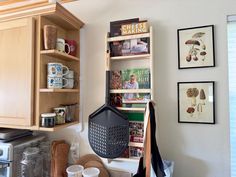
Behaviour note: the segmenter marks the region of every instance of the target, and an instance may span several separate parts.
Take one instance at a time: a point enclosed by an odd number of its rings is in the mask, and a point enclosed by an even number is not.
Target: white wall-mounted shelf
[[[130,55],[124,56],[110,57],[111,61],[115,61],[126,60],[138,60],[149,59],[150,58],[150,54],[140,54],[138,55]]]
[[[121,56],[112,56],[114,57],[109,56],[106,65],[110,70],[118,70],[134,68],[150,68],[150,88],[146,89],[111,89],[110,92],[112,94],[116,94],[121,93],[119,94],[132,93],[145,93],[150,94],[151,99],[155,98],[154,97],[153,90],[154,90],[153,85],[154,87],[153,80],[153,44],[153,31],[151,26],[148,33],[139,34],[123,36],[111,37],[110,38],[106,36],[105,43],[106,48],[105,49],[105,53],[110,50],[108,46],[113,42],[118,41],[116,42],[127,40],[145,38],[149,38],[148,40],[149,46],[148,51],[149,53],[133,55]],[[145,105],[149,99],[144,99],[144,98],[139,100],[138,99],[130,100],[122,100],[122,104],[129,104],[133,107],[117,107],[117,109],[123,112],[129,113],[143,113],[145,112],[145,108],[141,106],[145,106]],[[109,163],[110,162],[114,161],[131,162],[137,163],[139,161],[139,157],[133,157],[134,154],[131,153],[131,148],[136,148],[141,150],[143,147],[143,143],[141,143],[129,142],[129,158],[123,158],[107,159]],[[129,121],[137,121],[132,118],[129,119],[133,119]],[[113,51],[109,52],[113,54]]]
[[[132,108],[126,107],[115,107],[119,110],[124,111],[137,112],[144,112],[145,110],[145,108],[134,108],[130,107]]]
[[[151,89],[114,89],[109,91],[111,92],[109,93],[150,93],[151,91]]]
[[[150,37],[150,33],[143,33],[141,34],[130,35],[124,36],[120,36],[108,38],[107,41],[110,42],[119,41],[132,39],[143,38],[149,38]]]

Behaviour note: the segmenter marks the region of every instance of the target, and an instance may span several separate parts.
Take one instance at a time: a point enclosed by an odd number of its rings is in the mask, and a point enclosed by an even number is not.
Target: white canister
[[[83,177],[98,177],[99,176],[100,170],[99,169],[94,167],[89,167],[91,168],[85,168],[87,169],[83,170],[82,175],[83,173]]]
[[[73,166],[69,166],[66,170],[66,171],[68,175],[68,177],[82,177],[82,173],[84,169],[84,167],[80,165],[71,165]]]

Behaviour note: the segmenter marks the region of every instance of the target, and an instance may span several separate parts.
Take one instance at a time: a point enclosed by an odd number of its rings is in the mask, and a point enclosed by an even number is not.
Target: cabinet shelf
[[[39,53],[41,53],[41,55],[46,55],[48,56],[57,58],[68,61],[75,61],[79,62],[80,60],[80,59],[74,56],[70,55],[67,54],[54,49],[52,50],[43,50]]]
[[[151,89],[112,89],[114,90],[110,90],[110,93],[151,93]]]
[[[74,122],[62,124],[63,125],[56,125],[55,127],[49,128],[43,127],[39,127],[39,130],[42,131],[56,131],[66,128],[70,126],[75,125],[79,123],[79,121],[74,121]]]
[[[134,55],[122,56],[110,57],[111,61],[116,61],[120,60],[118,61],[123,60],[131,60],[135,59],[135,60],[139,59],[140,60],[145,59],[149,59],[150,58],[150,54],[142,54],[138,55]]]
[[[131,158],[133,157],[128,158],[120,157],[121,158],[109,159],[105,159],[103,160],[108,160],[108,164],[109,163],[113,161],[117,161],[126,162],[130,162],[137,163],[138,162],[140,158]]]
[[[136,147],[143,147],[143,143],[129,142],[129,146]]]
[[[108,42],[120,41],[127,40],[131,39],[144,38],[150,37],[150,33],[141,33],[143,34],[138,34],[132,35],[122,36],[112,37],[107,39]]]
[[[53,93],[51,92],[58,93],[75,93],[79,92],[79,89],[51,89],[43,88],[45,89],[40,89],[40,92],[43,93]]]
[[[145,110],[145,108],[135,108],[121,107],[115,107],[119,110],[124,111],[137,112],[144,112]]]

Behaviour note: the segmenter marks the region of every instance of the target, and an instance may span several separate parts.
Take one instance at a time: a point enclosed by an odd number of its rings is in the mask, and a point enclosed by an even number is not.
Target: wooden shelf
[[[52,93],[50,92],[59,93],[74,93],[79,92],[79,89],[50,89],[44,88],[46,89],[40,89],[40,92],[43,93]]]
[[[129,146],[136,147],[143,147],[143,143],[141,143],[129,142]]]
[[[111,92],[109,93],[150,93],[151,91],[151,89],[114,89],[109,91]]]
[[[110,57],[111,61],[116,61],[120,60],[118,61],[123,60],[131,60],[135,59],[135,60],[139,59],[140,60],[145,59],[149,59],[150,58],[150,54],[142,54],[138,55],[134,55],[122,56]]]
[[[122,36],[112,37],[107,39],[108,42],[119,41],[127,40],[131,39],[144,38],[150,37],[150,33],[141,33],[143,34],[138,34],[132,35]]]
[[[75,125],[79,123],[79,121],[74,121],[76,122],[67,123],[60,125],[56,125],[55,127],[49,128],[43,127],[39,127],[39,130],[42,131],[50,131],[51,132],[60,130],[66,128],[70,126]]]
[[[57,58],[68,61],[78,61],[79,63],[80,59],[71,55],[69,55],[67,54],[54,49],[52,50],[43,50],[40,52],[42,55],[46,55],[48,56]]]
[[[118,110],[125,111],[140,112],[144,112],[145,110],[145,108],[134,108],[130,107],[132,108],[124,107],[116,107]]]
[[[108,160],[108,164],[109,163],[113,161],[118,161],[127,162],[131,162],[138,163],[138,162],[140,158],[134,158],[130,157],[132,158],[121,158],[109,159],[105,159]]]
[[[19,129],[23,129],[34,130],[32,131],[37,130],[38,130],[38,127],[34,125],[30,126],[27,126],[13,125],[1,124],[1,128],[6,128]]]

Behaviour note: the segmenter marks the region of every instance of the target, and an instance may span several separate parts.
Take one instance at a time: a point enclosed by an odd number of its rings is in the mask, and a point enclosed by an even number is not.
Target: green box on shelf
[[[128,117],[129,121],[144,121],[144,113],[125,113]]]

